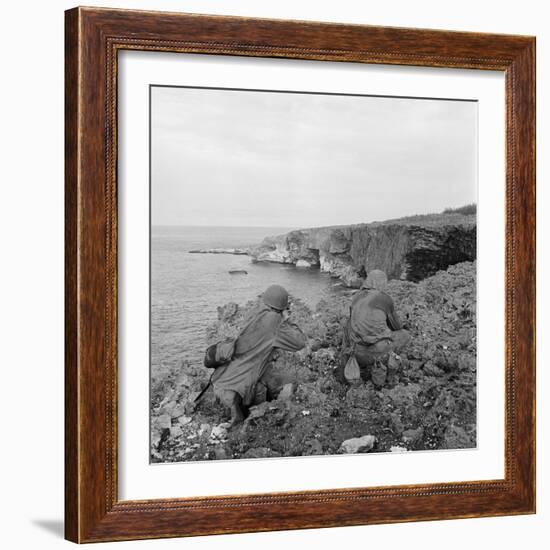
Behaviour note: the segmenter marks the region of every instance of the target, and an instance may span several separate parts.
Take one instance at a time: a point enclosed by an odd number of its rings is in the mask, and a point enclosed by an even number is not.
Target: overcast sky
[[[152,225],[308,227],[366,222],[439,211],[477,201],[477,103],[473,102],[264,92],[153,87],[151,105]]]

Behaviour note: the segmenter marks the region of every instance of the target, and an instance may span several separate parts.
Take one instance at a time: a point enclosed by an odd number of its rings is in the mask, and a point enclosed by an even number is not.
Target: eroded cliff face
[[[476,260],[476,216],[448,215],[420,216],[387,222],[297,230],[286,234],[267,238],[249,252],[253,260],[293,264],[299,267],[318,266],[321,270],[341,279],[349,287],[359,287],[367,272],[373,269],[380,269],[386,272],[390,279],[408,280],[417,282],[453,264]]]

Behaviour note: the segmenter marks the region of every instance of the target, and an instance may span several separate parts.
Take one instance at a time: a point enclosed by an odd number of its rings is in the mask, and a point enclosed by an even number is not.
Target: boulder
[[[210,439],[212,442],[219,441],[223,441],[227,439],[227,433],[228,425],[226,424],[220,424],[220,425],[213,427],[210,434]]]
[[[358,438],[354,438],[343,441],[340,447],[340,452],[347,454],[364,453],[368,452],[372,450],[376,441],[375,435],[366,435]]]

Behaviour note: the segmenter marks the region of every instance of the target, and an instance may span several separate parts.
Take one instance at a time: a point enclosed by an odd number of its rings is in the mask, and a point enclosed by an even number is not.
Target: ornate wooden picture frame
[[[66,11],[66,163],[65,174],[66,196],[66,313],[65,392],[66,482],[65,505],[66,538],[74,543],[353,525],[535,513],[535,41],[534,37],[274,20],[85,8]],[[118,496],[117,379],[117,55],[122,50],[135,50],[277,58],[502,71],[506,79],[506,225],[505,478],[466,482],[207,497],[122,502]]]

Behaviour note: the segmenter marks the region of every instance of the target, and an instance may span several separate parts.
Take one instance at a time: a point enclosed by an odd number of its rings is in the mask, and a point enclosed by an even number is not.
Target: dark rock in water
[[[417,216],[384,222],[297,230],[283,235],[268,237],[258,246],[251,248],[250,255],[254,261],[262,261],[300,265],[318,266],[321,270],[341,279],[345,286],[359,288],[366,273],[373,269],[381,269],[392,279],[419,281],[459,262],[471,261],[476,258],[476,215],[440,214],[436,215]]]
[[[240,270],[234,269],[236,270],[229,270],[229,274],[233,274],[231,275],[239,274],[246,275],[249,273],[245,270]]]

